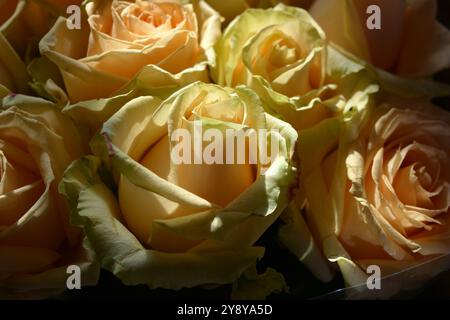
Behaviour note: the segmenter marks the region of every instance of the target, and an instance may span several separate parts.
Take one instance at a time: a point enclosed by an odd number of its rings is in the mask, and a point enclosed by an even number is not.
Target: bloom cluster
[[[354,289],[353,297],[390,297],[417,286],[450,267],[450,113],[432,104],[432,98],[450,95],[450,86],[432,80],[433,74],[450,67],[450,31],[437,21],[437,0],[299,0],[295,1],[203,0],[17,0],[0,2],[0,298],[45,298],[71,288],[97,284],[101,268],[110,271],[126,285],[146,284],[149,288],[181,289],[191,287],[232,284],[232,298],[260,298],[287,288],[283,275],[270,267],[263,273],[255,272],[266,250],[258,241],[270,227],[276,228],[272,241],[282,245],[324,283],[341,272],[346,286]],[[373,284],[371,270],[382,272]],[[411,280],[407,270],[416,270]]]

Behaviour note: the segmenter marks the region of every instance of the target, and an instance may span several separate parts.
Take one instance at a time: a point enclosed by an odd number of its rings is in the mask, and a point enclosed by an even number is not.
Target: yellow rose
[[[266,80],[274,90],[289,97],[299,96],[319,88],[324,84],[326,57],[326,41],[324,33],[312,19],[306,11],[296,8],[279,5],[274,8],[265,10],[259,9],[250,9],[243,14],[228,27],[216,49],[218,62],[215,72],[217,82],[232,86],[240,84],[252,85],[254,76],[259,76]]]
[[[201,0],[191,4],[183,4],[178,0],[156,1],[114,1],[94,1],[86,4],[86,10],[80,30],[69,30],[65,18],[60,17],[52,29],[40,43],[41,53],[55,63],[61,71],[69,98],[72,102],[109,97],[134,79],[148,89],[174,91],[179,87],[198,80],[208,82],[207,62],[213,58],[211,48],[220,34],[220,16]]]
[[[212,71],[212,76],[217,84],[229,86],[246,85],[255,91],[264,102],[267,112],[280,117],[299,131],[308,128],[333,115],[342,111],[344,106],[353,95],[365,90],[374,91],[370,86],[371,80],[365,68],[327,45],[327,40],[323,31],[305,10],[279,4],[275,7],[267,9],[249,9],[233,21],[226,29],[220,41],[215,46],[217,61]]]
[[[449,227],[450,189],[450,114],[424,101],[401,100],[392,98],[377,108],[362,114],[357,113],[350,117],[328,119],[317,126],[300,134],[299,154],[303,154],[301,186],[306,199],[307,222],[327,260],[337,263],[348,286],[361,286],[356,288],[369,296],[390,297],[404,290],[418,288],[427,279],[448,268],[450,257]],[[373,264],[381,269],[381,290],[367,291],[366,281],[371,274],[367,270]],[[418,268],[401,273],[412,267]],[[421,264],[432,260],[429,265]],[[414,276],[414,281],[408,278]]]
[[[331,41],[351,53],[369,62],[379,68],[397,74],[407,76],[427,76],[450,66],[450,32],[436,20],[437,0],[344,0],[340,1],[328,0],[317,0],[310,9],[311,14],[324,30]],[[371,5],[378,5],[381,11],[381,29],[369,29],[366,24],[370,14],[367,13],[367,8]]]
[[[233,87],[242,84],[246,85],[255,90],[271,109],[271,114],[281,114],[285,120],[294,119],[300,120],[289,122],[297,129],[311,124],[302,122],[302,119],[311,119],[315,116],[307,117],[297,116],[296,112],[300,107],[296,108],[292,105],[308,105],[310,101],[319,96],[321,91],[329,91],[328,86],[323,86],[325,81],[326,53],[326,40],[322,31],[311,18],[305,10],[279,5],[274,8],[266,9],[249,9],[241,15],[228,26],[221,40],[216,46],[217,63],[213,71],[214,80],[219,84]],[[325,107],[319,106],[315,107],[305,107],[319,119],[333,113]]]
[[[203,83],[195,83],[182,89],[163,102],[149,96],[136,98],[125,105],[105,123],[100,133],[91,143],[94,153],[103,159],[105,165],[112,173],[116,188],[97,173],[102,171],[98,157],[88,157],[74,163],[66,172],[62,190],[71,201],[74,211],[73,220],[84,228],[103,266],[114,273],[126,284],[146,284],[152,288],[160,287],[174,289],[209,284],[221,284],[233,282],[262,256],[264,249],[253,245],[278,217],[289,201],[292,184],[296,180],[293,153],[297,133],[289,125],[265,113],[257,96],[246,88],[231,89]],[[232,137],[221,140],[230,129],[233,134],[258,131],[258,142],[268,135],[271,142],[257,144],[257,161],[251,163],[252,138],[242,140],[244,149],[235,144],[228,148],[229,139],[239,140]],[[268,161],[262,161],[262,153],[270,153]],[[226,160],[230,150],[235,154],[232,160]],[[188,144],[186,148],[178,149],[182,141]],[[200,153],[196,153],[196,142],[200,142]],[[279,143],[280,147],[276,153],[273,143]],[[211,150],[211,141],[219,144]],[[179,157],[191,159],[179,163]],[[205,154],[215,158],[211,163]],[[196,136],[199,126],[203,132]],[[239,163],[240,155],[245,158]],[[117,196],[111,191],[117,189]]]
[[[57,15],[65,15],[67,6],[74,4],[80,5],[81,0],[0,0],[0,30],[21,57],[28,60],[36,54],[37,50],[37,43],[45,34],[49,30]]]
[[[35,298],[57,293],[65,289],[68,275],[66,271],[68,265],[78,265],[82,271],[81,278],[82,284],[95,284],[99,270],[92,263],[92,257],[80,244],[80,232],[70,225],[67,204],[58,192],[58,184],[66,168],[70,162],[84,154],[82,139],[75,126],[70,119],[59,112],[54,105],[45,100],[19,95],[9,95],[3,99],[0,115],[0,291],[0,297],[7,298],[19,297],[24,298]]]

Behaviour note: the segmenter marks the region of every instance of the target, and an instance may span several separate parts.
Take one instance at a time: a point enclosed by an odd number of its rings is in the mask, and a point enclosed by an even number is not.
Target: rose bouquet
[[[99,0],[73,1],[36,0],[0,1],[0,299],[57,297],[65,290],[97,285],[101,269],[109,272],[125,286],[144,285],[150,290],[199,288],[200,296],[227,285],[233,299],[260,298],[289,291],[293,272],[296,278],[317,277],[316,286],[339,279],[345,298],[392,298],[424,287],[433,278],[450,269],[450,119],[448,100],[441,99],[438,107],[434,99],[450,96],[450,85],[432,78],[438,72],[450,68],[450,31],[437,20],[438,2],[431,0],[359,1],[354,0],[276,1],[150,0]]]

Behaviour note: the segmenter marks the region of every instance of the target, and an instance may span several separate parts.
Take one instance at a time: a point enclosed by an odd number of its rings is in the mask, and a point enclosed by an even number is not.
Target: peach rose
[[[137,77],[136,82],[144,84],[147,89],[172,91],[178,87],[199,80],[208,82],[207,62],[212,58],[212,46],[220,34],[220,16],[202,1],[191,4],[183,4],[178,0],[130,1],[94,1],[86,4],[86,12],[87,17],[83,17],[81,30],[68,30],[65,19],[61,17],[50,32],[43,39],[40,44],[41,53],[55,63],[61,71],[69,97],[72,102],[108,97]]]
[[[68,206],[58,192],[58,184],[61,179],[65,169],[70,163],[84,153],[83,139],[69,118],[61,114],[53,104],[43,99],[19,95],[9,95],[3,99],[0,115],[0,298],[33,298],[42,297],[62,291],[66,288],[67,266],[73,264],[79,266],[82,272],[81,284],[92,284],[97,282],[98,268],[92,262],[92,257],[80,244],[80,232],[69,225]]]
[[[359,119],[360,114],[356,114],[350,119],[330,119],[301,134],[299,152],[303,155],[301,184],[307,203],[307,221],[327,259],[338,264],[348,286],[361,285],[365,290],[367,277],[366,268],[371,265],[380,266],[382,277],[395,274],[408,268],[418,266],[437,257],[446,256],[439,265],[433,264],[414,273],[415,281],[407,280],[409,288],[394,280],[382,281],[380,294],[385,297],[394,295],[403,289],[409,289],[421,285],[424,278],[430,277],[448,268],[450,248],[449,208],[450,204],[450,114],[426,102],[392,99]],[[411,273],[405,273],[405,279]]]
[[[92,151],[100,157],[116,183],[116,188],[103,180],[100,174],[103,170],[100,158],[89,156],[74,162],[65,173],[61,190],[67,197],[73,210],[73,221],[84,228],[103,267],[112,272],[127,285],[145,284],[152,288],[180,289],[193,286],[231,283],[235,281],[262,256],[264,249],[253,245],[283,211],[290,200],[291,184],[296,181],[295,161],[293,155],[297,134],[292,127],[264,112],[261,102],[255,93],[246,88],[232,89],[198,82],[185,87],[163,102],[154,97],[144,96],[132,100],[111,117],[91,142]],[[227,144],[240,138],[229,137],[230,132],[247,134],[249,129],[270,136],[271,142],[259,144],[254,149],[245,137],[243,148]],[[223,143],[214,147],[204,139],[214,132],[214,141]],[[257,163],[248,161],[255,150],[258,154]],[[191,141],[185,148],[180,149],[179,138],[184,142]],[[236,160],[227,160],[231,149]],[[195,152],[197,142],[205,143]],[[180,157],[193,157],[179,163]],[[263,153],[271,155],[266,163]],[[214,154],[215,159],[211,161],[207,154]],[[197,136],[198,128],[204,132]],[[241,154],[247,159],[238,160]],[[275,143],[280,146],[277,153]]]
[[[344,0],[340,1],[328,0],[317,0],[310,9],[310,13],[322,27],[330,40],[349,52],[369,62],[378,68],[397,74],[407,76],[427,76],[450,66],[450,32],[436,20],[437,0]],[[366,9],[371,5],[378,5],[381,11],[381,29],[370,30],[366,24],[370,15]]]

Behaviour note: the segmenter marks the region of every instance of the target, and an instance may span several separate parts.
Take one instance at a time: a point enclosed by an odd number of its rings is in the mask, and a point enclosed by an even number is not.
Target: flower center
[[[295,47],[288,46],[289,44],[282,40],[278,40],[275,44],[270,54],[269,61],[273,66],[280,68],[284,66],[292,64],[298,60],[297,55],[297,51]]]
[[[120,15],[129,29],[133,29],[133,23],[132,21],[136,19],[140,21],[151,25],[155,27],[158,27],[165,24],[169,25],[173,28],[183,21],[184,17],[180,6],[175,4],[165,3],[158,4],[143,2],[138,2],[138,3],[130,5],[124,8]]]

